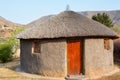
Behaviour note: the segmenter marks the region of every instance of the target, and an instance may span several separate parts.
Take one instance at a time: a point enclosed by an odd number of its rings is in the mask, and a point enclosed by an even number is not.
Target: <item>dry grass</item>
[[[32,76],[30,76],[28,77],[28,75],[26,77],[25,74],[24,75],[17,72],[8,68],[0,68],[0,80],[61,80],[61,79],[57,78],[57,79],[52,78],[50,79],[50,78],[40,77],[39,78],[34,76],[32,77]],[[63,79],[62,80],[63,80]]]
[[[15,59],[14,61],[6,63],[0,63],[0,80],[34,80],[34,79],[25,77],[21,75],[14,70],[16,66],[17,67],[19,64],[19,59]],[[37,79],[35,79],[35,80],[36,80]]]
[[[119,34],[120,34],[120,26],[115,26],[111,28],[113,30]]]
[[[21,72],[21,73],[16,71],[15,68],[16,70],[16,66],[17,68],[20,64],[20,63],[19,59],[16,59],[11,62],[5,63],[0,63],[0,80],[64,80],[60,78],[52,78],[39,76],[30,74],[25,74]]]
[[[116,73],[113,75],[104,77],[97,79],[93,79],[96,80],[120,80],[120,72]]]
[[[0,68],[0,80],[34,80],[34,79],[26,78],[26,77],[22,76],[14,71],[12,70],[7,68]],[[35,79],[35,80],[37,80]]]
[[[53,79],[40,77],[39,78],[34,76],[26,76],[23,74],[21,74],[17,72],[14,70],[17,65],[18,67],[19,63],[19,59],[18,59],[16,60],[15,60],[11,62],[2,64],[1,62],[0,65],[0,80],[64,80],[62,79],[54,79],[52,78]],[[110,76],[103,77],[98,79],[93,79],[96,80],[120,80],[120,72],[119,72],[117,73],[116,73]],[[118,67],[119,65],[120,67],[120,64],[116,63]]]

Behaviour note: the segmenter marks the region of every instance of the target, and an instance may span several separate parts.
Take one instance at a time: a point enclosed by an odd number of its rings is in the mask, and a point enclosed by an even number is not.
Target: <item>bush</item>
[[[18,39],[15,38],[15,35],[24,30],[26,28],[16,28],[12,34],[13,35],[9,38],[7,39],[9,40],[4,40],[0,39],[0,62],[3,62],[4,63],[12,60],[13,59],[13,55],[19,47],[19,43]]]
[[[12,37],[7,40],[0,43],[0,61],[4,63],[12,60],[13,57],[12,56],[16,51],[18,48],[18,40],[16,38]]]
[[[111,28],[113,30],[119,34],[120,34],[120,27],[119,26],[115,26]]]
[[[8,42],[3,42],[5,43],[0,44],[0,61],[4,63],[12,60],[12,54],[13,56],[12,48],[12,44]]]

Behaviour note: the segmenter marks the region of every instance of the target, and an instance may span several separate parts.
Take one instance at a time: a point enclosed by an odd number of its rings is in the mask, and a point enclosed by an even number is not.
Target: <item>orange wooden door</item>
[[[68,66],[68,75],[79,75],[81,73],[82,63],[81,59],[82,53],[81,54],[82,50],[81,41],[68,41],[67,44],[67,52]]]

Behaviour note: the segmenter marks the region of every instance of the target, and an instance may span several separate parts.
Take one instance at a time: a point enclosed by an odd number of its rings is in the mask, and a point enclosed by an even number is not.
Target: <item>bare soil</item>
[[[45,77],[36,75],[28,74],[23,72],[19,72],[15,70],[20,66],[20,59],[18,58],[19,59],[14,59],[13,61],[6,63],[0,63],[0,80],[65,80],[61,78],[53,78]]]
[[[51,78],[46,78],[44,77],[45,78],[41,77],[35,77],[30,75],[30,77],[28,76],[23,75],[25,74],[20,74],[20,73],[16,71],[16,69],[20,64],[20,60],[18,59],[20,58],[16,59],[10,62],[6,63],[0,63],[0,80],[65,80],[63,79],[57,79],[53,78],[49,79]],[[106,76],[98,79],[89,79],[92,80],[120,80],[120,72],[118,72],[110,76]],[[115,62],[115,65],[119,67],[120,69],[120,60],[119,60]]]
[[[97,79],[91,79],[94,80],[120,80],[120,72],[114,74],[113,75],[104,77]]]

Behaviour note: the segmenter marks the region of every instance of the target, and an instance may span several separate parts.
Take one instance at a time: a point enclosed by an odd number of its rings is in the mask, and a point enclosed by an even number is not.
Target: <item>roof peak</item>
[[[66,7],[66,11],[69,11],[70,9],[69,3]]]
[[[65,11],[61,12],[55,16],[62,17],[69,16],[70,17],[74,16],[75,17],[80,15],[82,15],[74,11],[70,10],[71,11]],[[85,16],[84,15],[84,17],[85,17]]]

